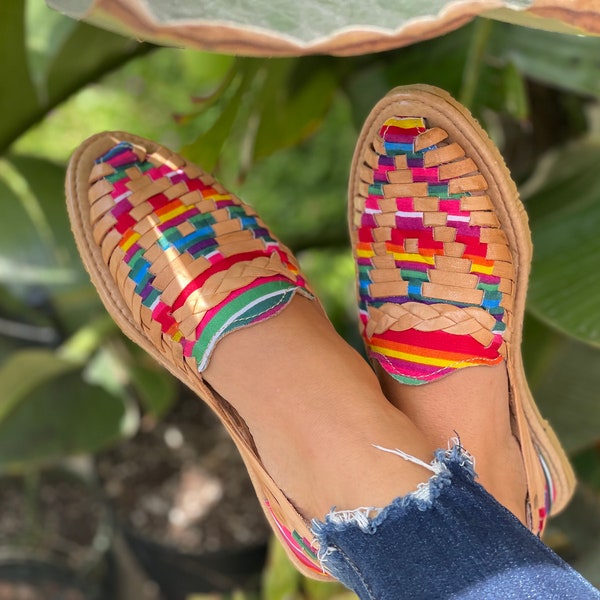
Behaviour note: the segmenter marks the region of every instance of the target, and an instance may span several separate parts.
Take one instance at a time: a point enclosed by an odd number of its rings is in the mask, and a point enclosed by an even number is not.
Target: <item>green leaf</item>
[[[245,66],[249,63],[243,62],[239,70],[239,76],[232,81],[233,93],[225,99],[225,103],[219,103],[220,111],[209,129],[202,134],[193,142],[182,148],[181,153],[191,161],[203,167],[206,171],[211,172],[215,169],[225,143],[233,127],[241,107],[243,99],[252,81],[255,70],[252,64]]]
[[[83,87],[108,71],[138,54],[150,50],[143,47],[137,42],[96,28],[80,22],[57,53],[48,70],[47,80],[49,104],[56,104],[75,91]]]
[[[0,161],[0,192],[3,198],[3,216],[0,226],[0,280],[8,285],[25,284],[64,285],[83,278],[83,272],[77,259],[64,208],[63,169],[41,159],[20,157],[14,158],[12,162]]]
[[[338,83],[335,73],[323,59],[299,61],[270,61],[267,76],[256,103],[260,110],[259,124],[254,143],[254,160],[268,156],[281,149],[294,146],[316,131],[331,105]]]
[[[521,74],[537,81],[579,93],[600,95],[600,81],[597,75],[599,66],[600,46],[600,38],[568,35],[498,23],[495,28],[489,50],[489,54],[494,60],[513,64]]]
[[[0,154],[5,148],[8,141],[13,139],[21,129],[24,122],[28,121],[30,115],[38,110],[39,104],[35,88],[29,73],[25,42],[25,19],[24,15],[25,7],[25,0],[10,0],[2,3],[2,11],[0,21],[0,70],[3,80],[3,90],[0,96]]]
[[[173,405],[176,399],[177,387],[173,378],[169,373],[156,367],[149,367],[141,364],[131,365],[128,371],[132,383],[138,394],[140,400],[147,411],[152,415],[159,418],[165,415]]]
[[[516,18],[524,25],[566,30],[577,33],[597,31],[597,11],[579,6],[561,13],[562,23],[554,10],[552,18],[544,19],[527,11],[534,3],[530,0],[513,0],[466,3],[461,0],[430,0],[426,2],[366,2],[359,0],[336,2],[317,0],[264,0],[199,3],[195,0],[181,0],[172,3],[158,0],[130,3],[127,11],[119,10],[117,4],[87,0],[48,0],[49,4],[79,18],[85,18],[102,26],[144,39],[152,39],[164,44],[226,51],[230,53],[272,56],[277,54],[294,55],[321,53],[358,54],[407,45],[423,39],[427,39],[456,28],[487,10],[505,8],[492,14],[498,19]],[[551,10],[562,5],[556,0],[547,8]]]
[[[567,452],[573,453],[586,448],[600,440],[600,358],[600,350],[566,337],[554,331],[538,320],[530,317],[526,321],[524,333],[523,351],[527,375],[533,395],[544,417],[548,419],[556,431]]]
[[[28,52],[28,60],[31,76],[43,104],[48,103],[47,86],[47,76],[50,65],[60,51],[65,41],[77,26],[77,22],[47,8],[43,0],[26,0],[26,44]]]
[[[504,86],[505,90],[504,103],[507,112],[514,118],[520,121],[524,121],[529,116],[529,100],[523,75],[516,67],[513,63],[508,63],[504,71]]]
[[[117,396],[110,394],[101,388],[84,382],[79,371],[61,374],[42,383],[38,377],[37,386],[28,385],[28,394],[0,423],[0,469],[12,469],[48,463],[73,454],[94,452],[117,440],[120,436],[125,414],[123,401]]]
[[[0,423],[4,422],[8,417],[25,398],[40,386],[44,385],[52,379],[76,369],[77,365],[72,362],[60,358],[53,352],[49,350],[25,350],[14,354],[0,367],[0,388],[3,392],[0,398]]]
[[[299,587],[302,577],[295,567],[291,563],[284,551],[279,542],[272,538],[269,548],[267,567],[263,573],[262,586],[262,596],[263,600],[302,600],[299,591]]]
[[[600,279],[597,274],[600,261],[600,182],[597,166],[600,160],[600,146],[593,143],[581,143],[551,155],[540,167],[540,172],[533,178],[540,183],[527,197],[527,207],[531,220],[534,248],[534,254],[528,303],[528,307],[537,317],[563,332],[589,344],[600,346]]]
[[[580,573],[596,587],[600,586],[600,499],[597,493],[586,485],[579,483],[573,501],[562,514],[551,521],[545,541],[551,543],[552,539],[556,539],[560,542],[555,549]]]

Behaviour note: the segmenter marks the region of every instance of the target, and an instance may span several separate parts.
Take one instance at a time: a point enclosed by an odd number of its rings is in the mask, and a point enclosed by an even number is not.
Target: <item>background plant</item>
[[[531,222],[535,249],[524,344],[527,370],[535,396],[571,454],[584,484],[572,509],[551,527],[548,540],[599,586],[600,388],[600,195],[598,122],[600,90],[600,39],[548,33],[481,19],[448,35],[391,52],[349,58],[315,57],[275,59],[240,58],[144,45],[68,19],[47,9],[41,0],[11,0],[0,7],[0,66],[4,75],[0,99],[0,357],[0,470],[38,467],[73,454],[93,453],[136,431],[142,421],[161,418],[177,396],[173,380],[122,337],[103,310],[80,265],[68,227],[62,189],[67,155],[85,137],[102,129],[126,129],[177,148],[212,171],[254,205],[285,241],[297,252],[340,331],[356,346],[352,274],[345,229],[345,190],[347,170],[358,128],[372,105],[394,85],[422,82],[440,85],[467,104],[499,144],[522,190]]]

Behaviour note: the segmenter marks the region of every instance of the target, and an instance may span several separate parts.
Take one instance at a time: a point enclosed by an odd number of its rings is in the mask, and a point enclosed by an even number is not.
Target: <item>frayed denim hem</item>
[[[339,580],[363,600],[492,600],[529,600],[600,599],[600,593],[530,532],[516,517],[494,499],[476,480],[473,458],[456,442],[447,450],[438,450],[432,462],[427,464],[398,450],[384,450],[427,467],[434,474],[413,492],[397,499],[384,508],[364,507],[349,511],[331,511],[323,521],[313,521],[313,531],[319,546],[319,559],[324,570]]]
[[[451,484],[452,478],[452,472],[448,465],[452,464],[461,468],[466,476],[474,480],[476,476],[474,468],[474,459],[460,444],[459,439],[451,440],[451,444],[448,450],[439,449],[435,452],[433,460],[428,464],[399,450],[391,450],[378,446],[374,446],[383,451],[392,453],[408,461],[421,465],[434,473],[429,479],[419,485],[416,491],[395,499],[392,503],[383,508],[367,507],[361,507],[353,510],[339,511],[332,509],[326,516],[324,522],[313,520],[312,525],[313,532],[317,538],[327,535],[328,530],[339,530],[353,524],[357,526],[365,533],[375,533],[379,525],[387,518],[388,514],[392,511],[401,516],[414,509],[421,511],[425,511],[429,509],[445,487]]]

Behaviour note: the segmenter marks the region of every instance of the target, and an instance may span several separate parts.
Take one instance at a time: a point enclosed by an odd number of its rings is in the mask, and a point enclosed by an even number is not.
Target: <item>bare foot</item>
[[[431,477],[431,472],[420,466],[374,448],[373,443],[388,448],[398,448],[428,463],[433,458],[434,444],[417,429],[410,420],[387,401],[373,372],[361,357],[339,337],[316,303],[296,296],[287,308],[276,316],[255,326],[235,331],[219,341],[204,378],[237,409],[250,428],[265,468],[306,518],[321,518],[334,506],[339,510],[348,510],[364,506],[383,507],[395,498],[415,490],[418,484]]]
[[[448,440],[458,434],[462,446],[475,457],[475,469],[479,477],[479,482],[501,503],[525,523],[526,479],[519,444],[511,430],[506,366],[503,362],[493,367],[470,367],[457,371],[442,379],[419,386],[411,386],[398,383],[382,369],[378,369],[381,383],[387,398],[411,420],[425,435],[430,443],[437,447],[446,447]]]

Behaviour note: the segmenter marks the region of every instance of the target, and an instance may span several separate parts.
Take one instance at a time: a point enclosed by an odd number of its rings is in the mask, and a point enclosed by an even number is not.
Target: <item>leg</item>
[[[427,471],[418,466],[381,453],[373,445],[400,447],[428,462],[434,448],[405,416],[387,402],[372,371],[360,356],[340,338],[315,302],[298,297],[279,315],[257,326],[240,330],[224,338],[219,344],[204,375],[220,394],[230,399],[249,427],[266,468],[304,515],[309,518],[322,518],[331,508],[348,509],[358,506],[384,506],[398,495],[408,493],[428,477]]]

